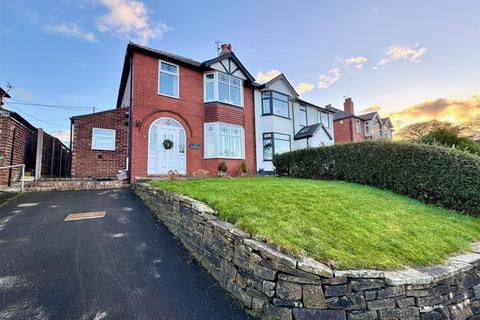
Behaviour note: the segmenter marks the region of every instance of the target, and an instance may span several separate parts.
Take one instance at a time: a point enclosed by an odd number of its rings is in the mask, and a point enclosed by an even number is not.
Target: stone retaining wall
[[[445,264],[426,268],[410,269],[399,271],[356,270],[336,271],[321,263],[306,257],[295,258],[280,251],[217,217],[214,210],[200,202],[184,196],[152,188],[146,184],[135,184],[134,190],[170,230],[218,282],[244,306],[247,312],[262,319],[304,320],[412,319],[468,319],[480,314],[480,280],[479,275],[480,245],[475,245],[474,252],[453,257]]]
[[[47,180],[42,180],[30,182],[26,184],[26,191],[55,191],[78,190],[95,190],[108,189],[125,188],[130,186],[126,181],[113,180],[109,181],[96,181],[89,179],[45,179]]]

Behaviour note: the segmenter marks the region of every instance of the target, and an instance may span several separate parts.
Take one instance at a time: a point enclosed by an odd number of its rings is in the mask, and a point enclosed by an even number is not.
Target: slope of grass
[[[469,249],[469,243],[480,238],[480,219],[439,208],[426,205],[417,201],[386,191],[370,187],[344,182],[271,177],[249,177],[249,178],[192,180],[172,182],[168,181],[153,181],[152,185],[170,191],[181,193],[204,202],[219,211],[219,216],[247,231],[260,236],[269,242],[273,243],[296,255],[306,255],[331,265],[339,269],[362,268],[392,269],[410,266],[423,266],[443,262],[448,255]]]

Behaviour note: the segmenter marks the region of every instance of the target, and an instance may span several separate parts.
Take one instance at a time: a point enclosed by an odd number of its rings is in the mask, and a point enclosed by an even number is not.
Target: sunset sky
[[[114,107],[116,99],[125,49],[129,40],[202,61],[216,56],[216,40],[231,43],[236,54],[249,70],[262,82],[282,71],[305,99],[320,105],[330,104],[341,109],[344,96],[352,97],[357,112],[377,110],[383,115],[391,116],[397,128],[414,122],[432,119],[462,121],[480,112],[480,1],[265,1],[194,1],[77,0],[39,1],[3,0],[0,12],[0,86],[6,88],[7,81],[15,87],[8,92],[13,98],[6,107],[20,113],[34,124],[58,135],[64,135],[69,128],[68,118],[73,115],[91,112],[93,106],[100,110]],[[66,107],[26,105],[32,102]]]

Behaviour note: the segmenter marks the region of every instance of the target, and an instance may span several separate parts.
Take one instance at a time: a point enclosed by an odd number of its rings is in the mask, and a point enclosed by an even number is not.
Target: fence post
[[[22,167],[22,172],[21,189],[22,193],[24,191],[25,177],[25,164],[23,164]]]
[[[35,175],[35,180],[39,180],[41,177],[42,164],[43,144],[43,129],[39,128],[37,130],[37,145],[36,154]]]

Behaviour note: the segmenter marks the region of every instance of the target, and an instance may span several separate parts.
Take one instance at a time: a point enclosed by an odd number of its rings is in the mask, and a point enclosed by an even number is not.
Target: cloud
[[[84,31],[81,27],[74,23],[60,23],[60,24],[48,26],[44,29],[47,32],[55,34],[64,35],[64,36],[77,38],[85,41],[92,42],[98,42],[95,35],[91,32]]]
[[[479,92],[466,99],[460,99],[442,98],[426,101],[416,104],[407,107],[401,111],[389,114],[396,127],[399,128],[413,123],[435,119],[441,121],[448,121],[457,123],[465,121],[480,113],[480,92]]]
[[[367,58],[360,56],[356,56],[358,57],[353,57],[343,60],[345,67],[348,67],[352,65],[356,68],[358,69],[362,69],[364,64],[368,61]]]
[[[314,84],[306,82],[300,82],[296,87],[296,91],[300,94],[307,93],[313,90],[314,88]]]
[[[150,11],[143,2],[135,0],[98,0],[98,2],[107,8],[108,13],[97,18],[97,29],[102,32],[110,33],[120,38],[126,38],[146,45],[150,39],[161,39],[165,33],[171,30],[166,24],[160,23],[151,23],[149,15]]]
[[[373,105],[371,106],[366,108],[362,110],[361,109],[361,113],[378,112],[382,109],[381,108],[379,105]]]
[[[340,68],[336,67],[331,69],[330,69],[327,74],[323,74],[319,76],[318,83],[318,88],[323,89],[329,88],[329,87],[341,78],[341,73]]]
[[[414,46],[390,46],[385,52],[385,57],[379,61],[378,66],[381,66],[393,61],[400,60],[405,60],[417,63],[421,61],[421,59],[427,51],[427,47],[420,47],[418,44]]]
[[[266,72],[260,71],[256,74],[255,79],[256,77],[256,82],[261,83],[265,83],[282,73],[280,71],[276,69],[272,69],[272,70]]]
[[[70,131],[54,131],[56,132],[52,132],[52,135],[57,138],[68,147],[70,142]]]

